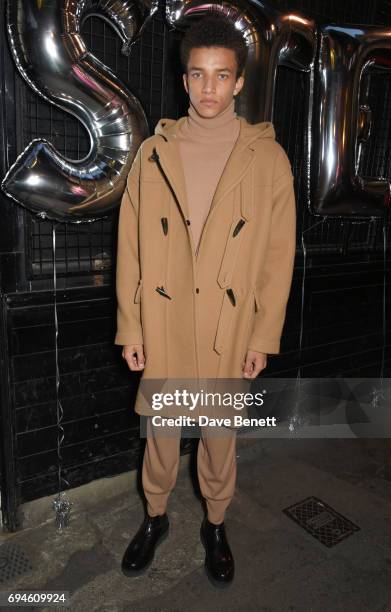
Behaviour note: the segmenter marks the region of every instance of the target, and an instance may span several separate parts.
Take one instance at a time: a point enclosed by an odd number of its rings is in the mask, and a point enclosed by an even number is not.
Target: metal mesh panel
[[[57,224],[56,233],[56,271],[65,274],[100,272],[111,268],[113,239],[112,232],[112,219],[107,219],[88,224],[78,225],[67,223]],[[52,223],[32,220],[33,229],[30,240],[31,265],[30,272],[33,277],[38,277],[52,276],[53,263],[52,228]]]

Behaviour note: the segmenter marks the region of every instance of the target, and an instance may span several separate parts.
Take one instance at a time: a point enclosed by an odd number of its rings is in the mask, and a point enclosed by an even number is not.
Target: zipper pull
[[[164,217],[160,219],[162,224],[164,234],[167,235],[168,231],[168,219],[165,217]]]

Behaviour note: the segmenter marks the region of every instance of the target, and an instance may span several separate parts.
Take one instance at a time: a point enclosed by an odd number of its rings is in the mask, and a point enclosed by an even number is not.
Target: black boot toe
[[[200,533],[202,542],[205,548],[206,553],[205,562],[205,567],[208,578],[213,585],[219,587],[225,587],[232,583],[234,576],[234,560],[227,538],[225,530],[224,522],[218,525],[209,522],[206,516],[202,523]]]
[[[126,576],[135,576],[144,572],[151,564],[154,557],[155,549],[168,535],[169,523],[167,514],[151,517],[147,514],[142,524],[128,546],[123,557],[121,569]]]

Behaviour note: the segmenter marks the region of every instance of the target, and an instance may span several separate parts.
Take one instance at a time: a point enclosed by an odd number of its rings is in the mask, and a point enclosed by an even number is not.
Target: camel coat
[[[143,141],[132,164],[120,207],[116,274],[117,312],[117,330],[114,343],[118,345],[143,344],[146,361],[141,380],[159,392],[163,381],[185,379],[189,382],[207,379],[229,379],[248,389],[249,381],[242,378],[242,364],[248,349],[270,354],[278,354],[293,273],[296,239],[296,210],[291,165],[283,148],[275,139],[275,131],[271,121],[252,124],[240,116],[240,132],[217,187],[201,236],[197,254],[191,231],[184,176],[176,138],[180,126],[186,117],[176,120],[164,118],[158,122],[154,134]],[[157,415],[140,384],[134,410],[141,415]],[[166,408],[160,414],[167,417],[179,413]]]

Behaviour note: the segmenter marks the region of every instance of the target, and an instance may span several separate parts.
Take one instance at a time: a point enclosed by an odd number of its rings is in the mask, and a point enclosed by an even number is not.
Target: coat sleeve
[[[140,301],[137,297],[140,280],[139,247],[138,232],[139,192],[141,146],[134,159],[127,178],[127,182],[120,206],[117,241],[116,287],[117,305],[117,328],[114,343],[120,345],[143,344],[143,338],[141,320]]]
[[[273,176],[272,209],[271,225],[266,257],[262,270],[261,277],[255,289],[257,308],[253,330],[249,343],[249,349],[265,353],[278,354],[280,350],[280,342],[292,280],[296,247],[296,207],[292,173],[289,159],[284,149],[281,147],[276,159]]]

